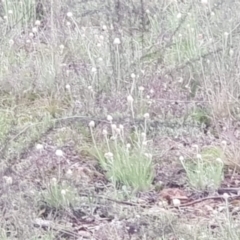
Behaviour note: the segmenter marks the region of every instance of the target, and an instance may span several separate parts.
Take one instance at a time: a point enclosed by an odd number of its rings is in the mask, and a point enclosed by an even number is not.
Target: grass
[[[9,0],[1,2],[0,21],[1,44],[0,57],[0,154],[1,191],[0,204],[1,208],[0,239],[7,239],[200,239],[239,239],[238,198],[234,189],[238,187],[239,164],[239,88],[239,28],[239,6],[236,2],[218,1],[124,1],[44,1],[20,1]],[[186,193],[161,199],[162,188],[167,192],[168,188]],[[199,203],[176,207],[170,203],[177,198],[182,205],[203,197]],[[204,197],[218,196],[225,189],[219,199],[204,199]]]
[[[203,156],[199,154],[198,154],[196,158],[197,159],[191,159],[186,162],[182,161],[182,164],[186,172],[190,185],[197,190],[202,191],[206,190],[211,191],[217,190],[220,186],[223,178],[223,162],[221,158],[217,158],[209,160],[207,160],[207,156]]]

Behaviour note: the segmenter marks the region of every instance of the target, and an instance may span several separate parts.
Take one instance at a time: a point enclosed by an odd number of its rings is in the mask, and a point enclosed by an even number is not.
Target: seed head
[[[128,142],[126,146],[128,150],[129,149],[131,148],[131,144],[129,143]]]
[[[68,12],[67,15],[67,17],[71,18],[73,16],[72,12]]]
[[[113,119],[111,115],[108,115],[107,118],[108,121],[112,122]]]
[[[121,43],[120,39],[119,38],[115,38],[113,44],[118,45]]]
[[[152,154],[148,153],[144,153],[144,156],[150,159],[152,159]]]
[[[35,23],[36,26],[40,26],[41,25],[41,21],[40,20],[36,20]]]
[[[62,189],[61,191],[61,195],[64,195],[62,196],[66,195],[66,190]]]
[[[122,131],[124,128],[125,127],[121,124],[119,124],[119,127]]]
[[[173,199],[172,200],[172,204],[175,206],[180,206],[181,205],[181,201],[179,199],[175,198]]]
[[[102,132],[103,135],[106,136],[107,136],[108,133],[106,129],[105,128]]]
[[[70,90],[70,88],[71,88],[69,84],[66,84],[65,88],[68,90]]]
[[[33,33],[37,33],[38,32],[38,28],[37,27],[33,27],[32,30]]]
[[[95,67],[92,67],[91,72],[95,73],[97,70]]]
[[[221,158],[216,158],[216,161],[220,163],[224,163],[223,162]]]
[[[132,96],[130,94],[127,98],[128,103],[132,103],[134,100]]]
[[[120,134],[121,133],[121,129],[119,128],[117,128],[115,129],[116,133]]]
[[[144,116],[145,119],[149,119],[150,116],[149,113],[145,113]]]
[[[14,40],[12,39],[9,40],[9,44],[11,47],[14,43]]]
[[[184,159],[183,155],[182,157],[181,155],[179,158],[180,161],[183,161]]]
[[[95,126],[95,122],[94,121],[90,121],[89,123],[89,127],[92,128],[96,127]]]
[[[201,0],[201,4],[206,5],[208,4],[208,0]]]
[[[151,88],[150,93],[153,94],[154,92],[153,88],[152,90]]]
[[[178,12],[177,17],[179,20],[182,16],[182,14],[180,13],[179,14]]]
[[[228,145],[227,144],[227,141],[224,140],[220,143],[224,146]]]
[[[57,179],[56,178],[52,178],[51,180],[51,184],[56,185],[57,183]]]
[[[111,126],[112,130],[116,130],[117,128],[116,124],[112,124]]]
[[[139,89],[140,92],[143,92],[144,91],[144,87],[142,86],[140,86]]]
[[[59,47],[62,51],[65,47],[62,43]]]
[[[132,80],[133,79],[137,76],[133,73],[131,75]]]
[[[146,133],[144,132],[141,133],[142,138],[146,139],[144,138],[146,138]]]
[[[201,154],[197,154],[196,156],[199,160],[200,159],[202,158]]]
[[[224,32],[224,36],[227,37],[228,37],[229,33],[228,32]]]
[[[59,149],[58,150],[57,149],[55,153],[56,155],[57,156],[62,157],[63,155],[63,151]]]
[[[108,152],[104,154],[104,157],[107,159],[112,159],[113,157],[113,153],[109,152]]]
[[[41,144],[37,144],[36,147],[37,150],[39,150],[43,149],[43,145]]]

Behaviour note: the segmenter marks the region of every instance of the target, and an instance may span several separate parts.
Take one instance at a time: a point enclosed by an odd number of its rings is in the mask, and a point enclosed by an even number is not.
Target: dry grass
[[[109,239],[219,239],[234,240],[239,238],[239,152],[240,88],[239,79],[239,4],[234,1],[151,1],[54,1],[9,0],[0,2],[0,31],[1,35],[0,66],[0,192],[0,239],[94,239],[98,240]],[[161,194],[163,188],[166,195]]]

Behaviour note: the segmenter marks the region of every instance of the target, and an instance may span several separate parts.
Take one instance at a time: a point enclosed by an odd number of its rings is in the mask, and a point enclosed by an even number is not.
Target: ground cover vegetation
[[[235,0],[183,0],[147,0],[73,0],[69,1],[59,0],[1,0],[0,5],[0,143],[0,239],[47,240],[78,239],[106,240],[110,239],[209,240],[233,240],[240,239],[239,220],[240,194],[240,80],[239,52],[240,48],[240,3]]]

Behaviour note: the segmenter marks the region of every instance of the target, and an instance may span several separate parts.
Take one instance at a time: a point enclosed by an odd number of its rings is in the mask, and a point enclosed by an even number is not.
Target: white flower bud
[[[31,38],[35,37],[34,36],[34,35],[31,31],[29,34],[30,39]]]
[[[184,159],[183,155],[182,157],[181,155],[179,158],[180,161],[183,161]]]
[[[9,40],[9,44],[11,47],[14,43],[14,40],[12,39]]]
[[[117,128],[116,124],[112,124],[111,126],[112,130],[116,130]]]
[[[107,159],[112,159],[113,157],[113,153],[109,152],[108,152],[104,154],[104,157]]]
[[[37,27],[33,27],[32,30],[33,33],[37,33],[38,31]]]
[[[201,4],[206,5],[208,4],[208,0],[201,0]]]
[[[43,145],[41,144],[37,144],[36,147],[37,150],[42,150],[43,149]]]
[[[112,122],[113,119],[111,115],[108,115],[107,118],[108,121]]]
[[[120,39],[119,38],[115,38],[113,44],[118,45],[121,43]]]
[[[91,72],[95,73],[97,70],[95,67],[92,67]]]
[[[90,121],[89,124],[90,129],[91,128],[95,127],[95,122],[94,121]]]
[[[133,79],[137,76],[133,73],[131,75],[132,80]]]
[[[199,160],[200,159],[202,158],[201,154],[197,154],[196,156]]]
[[[56,156],[62,157],[63,155],[63,151],[59,149],[55,151]]]
[[[70,88],[71,88],[69,84],[66,84],[65,88],[68,90],[70,90]]]
[[[147,157],[147,158],[152,159],[152,154],[148,153],[143,154]]]
[[[144,116],[145,119],[148,119],[150,117],[149,113],[145,113]]]
[[[125,127],[121,124],[119,124],[119,127],[122,131],[124,128]]]
[[[128,150],[130,147],[131,149],[131,144],[129,143],[128,142],[126,146]]]
[[[72,12],[68,12],[67,15],[67,17],[71,18],[73,16]]]
[[[36,26],[40,26],[41,25],[41,21],[40,20],[36,20],[35,23]]]
[[[105,128],[102,132],[103,135],[106,136],[107,136],[108,133],[106,129]]]
[[[58,47],[62,50],[65,48],[63,44],[62,44]]]
[[[172,199],[172,204],[175,206],[180,206],[181,205],[181,201],[178,199],[174,199],[176,198]]]
[[[66,190],[62,189],[61,191],[61,195],[64,195],[62,196],[66,195]]]
[[[180,13],[179,14],[178,12],[177,17],[179,20],[182,16],[182,14]]]
[[[142,86],[140,86],[139,89],[140,92],[144,91],[144,87]]]
[[[130,94],[127,98],[128,103],[132,103],[133,102],[133,98]]]

